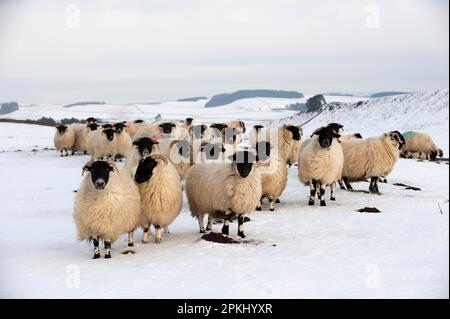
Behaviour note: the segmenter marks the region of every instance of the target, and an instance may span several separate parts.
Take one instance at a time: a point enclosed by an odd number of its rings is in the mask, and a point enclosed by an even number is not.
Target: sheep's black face
[[[254,153],[247,151],[239,151],[232,155],[232,159],[235,164],[236,162],[236,167],[239,173],[239,174],[242,178],[246,178],[251,172],[253,167],[253,163],[256,161],[256,157]]]
[[[193,118],[186,118],[185,121],[186,124],[190,126],[192,124],[193,120]]]
[[[339,138],[340,136],[332,127],[328,126],[315,131],[314,135],[318,135],[319,137],[319,143],[322,148],[329,148],[332,144],[334,138]]]
[[[292,134],[292,139],[298,141],[302,138],[301,137],[300,128],[296,126],[290,125],[285,127],[287,128],[286,129],[290,131]]]
[[[153,169],[157,166],[158,162],[156,160],[149,156],[146,157],[142,159],[141,159],[137,168],[135,175],[135,181],[139,184],[143,183],[149,180],[151,177],[153,173]]]
[[[227,144],[233,144],[235,143],[237,138],[237,134],[233,128],[225,128],[225,138],[224,142]]]
[[[120,134],[125,128],[125,123],[121,122],[123,123],[115,123],[114,125],[114,129],[116,133]]]
[[[68,127],[65,125],[60,125],[56,127],[57,130],[59,134],[63,134],[67,131]]]
[[[139,124],[140,123],[144,123],[144,121],[140,119],[136,120],[135,119],[134,123]]]
[[[395,141],[400,145],[398,146],[399,150],[403,148],[403,146],[405,143],[405,139],[402,134],[398,131],[392,131],[390,132],[389,133],[390,138]]]
[[[355,133],[354,136],[359,139],[362,139],[363,138],[361,134],[359,133]]]
[[[105,188],[109,181],[109,178],[110,172],[114,170],[114,168],[108,163],[104,161],[97,161],[87,166],[86,165],[84,169],[90,171],[91,175],[91,179],[93,184],[96,189],[101,190]]]
[[[115,133],[113,129],[112,128],[108,128],[103,130],[103,135],[104,133],[109,141],[113,141],[114,139],[114,133]]]
[[[176,125],[173,123],[163,123],[159,125],[160,131],[165,134],[171,134],[171,133],[173,129]]]
[[[263,125],[254,125],[253,128],[257,131],[255,132],[259,132],[265,127]]]
[[[257,153],[256,158],[257,161],[266,161],[270,156],[271,150],[271,146],[269,142],[265,141],[261,141],[256,144],[256,149]]]
[[[225,153],[225,148],[220,144],[212,144],[210,143],[203,147],[202,151],[203,151],[205,155],[207,160],[217,160],[219,157],[220,153]]]
[[[193,126],[192,130],[195,138],[199,138],[200,139],[204,137],[204,134],[207,128],[205,125],[195,125],[197,126]]]
[[[89,128],[90,128],[91,132],[92,131],[98,130],[97,129],[99,125],[95,123],[92,123],[86,126]]]
[[[137,147],[138,150],[141,157],[144,157],[152,154],[153,145],[158,144],[160,144],[158,142],[146,137],[145,137],[133,142],[133,145]]]
[[[96,123],[97,122],[96,118],[92,117],[90,117],[86,119],[86,122],[90,124],[92,123]]]

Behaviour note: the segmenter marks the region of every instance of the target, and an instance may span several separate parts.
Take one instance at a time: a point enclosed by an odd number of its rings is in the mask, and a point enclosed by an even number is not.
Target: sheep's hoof
[[[155,241],[156,244],[160,244],[161,242],[161,238],[156,238]]]
[[[336,201],[336,198],[335,197],[331,197],[330,200],[332,201]]]
[[[260,207],[259,205],[257,208],[256,206],[256,211],[261,211],[262,209],[261,205]]]
[[[200,231],[199,231],[201,234],[206,233],[205,229],[200,229]]]
[[[111,258],[111,254],[105,254],[104,258],[106,259],[110,259]]]
[[[312,200],[310,200],[308,204],[310,205],[308,206],[314,206],[315,202]]]
[[[275,203],[279,203],[277,204],[281,203],[280,200],[281,199],[276,199]]]
[[[270,208],[270,211],[274,211],[275,209],[274,208]]]
[[[246,237],[244,233],[245,232],[238,232],[238,236],[242,238],[245,238]]]
[[[101,257],[99,252],[98,254],[96,254],[98,253],[94,254],[93,259],[99,259]]]
[[[326,202],[325,201],[321,201],[320,204],[320,206],[324,207],[325,205],[326,207]]]

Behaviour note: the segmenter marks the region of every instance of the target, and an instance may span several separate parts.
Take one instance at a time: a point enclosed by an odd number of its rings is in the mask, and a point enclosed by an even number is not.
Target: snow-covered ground
[[[275,212],[263,211],[250,214],[252,221],[245,224],[246,235],[258,244],[225,245],[201,240],[196,221],[191,217],[185,200],[182,212],[171,226],[171,234],[165,235],[161,244],[152,243],[145,245],[140,243],[141,230],[136,233],[137,254],[123,255],[119,253],[125,245],[125,236],[113,245],[113,258],[93,260],[91,247],[87,243],[77,242],[72,215],[73,198],[81,180],[81,167],[89,158],[85,156],[61,157],[54,151],[43,149],[52,147],[54,129],[40,126],[0,123],[0,191],[2,204],[0,210],[0,297],[32,297],[81,298],[104,297],[145,298],[334,298],[449,298],[449,166],[445,163],[422,162],[401,159],[386,183],[380,185],[382,196],[338,191],[336,203],[328,201],[328,207],[307,206],[308,189],[297,181],[297,167],[290,167],[288,185]],[[371,120],[355,112],[347,112],[336,120],[345,124],[348,132],[358,130],[367,135],[376,135],[392,128],[391,119]],[[448,93],[447,89],[445,112],[425,112],[421,119],[430,123],[424,130],[430,130],[448,155]],[[257,111],[251,106],[239,116],[232,112],[237,106],[228,109],[230,118],[249,116],[253,112],[266,122],[279,118],[276,110]],[[405,109],[405,116],[395,119],[400,129],[415,128],[420,121],[412,122],[414,117]],[[360,213],[356,210],[367,206],[380,208],[381,213]],[[421,191],[406,190],[393,184],[398,182],[419,187]],[[198,106],[202,118],[218,114]],[[306,130],[335,118],[318,118]],[[229,230],[236,238],[237,226],[234,222]],[[367,183],[354,184],[357,189],[368,189]],[[177,119],[185,117],[185,113],[178,113]],[[215,230],[220,230],[220,225],[215,225]],[[372,113],[367,109],[366,117]]]

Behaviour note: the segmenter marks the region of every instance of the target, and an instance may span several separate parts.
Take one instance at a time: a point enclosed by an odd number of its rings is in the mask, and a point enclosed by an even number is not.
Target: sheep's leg
[[[353,190],[353,188],[347,178],[343,178],[343,180],[348,191],[349,190]]]
[[[378,179],[380,178],[376,177],[371,177],[370,188],[369,186],[369,191],[373,193],[379,193],[378,183]]]
[[[247,237],[245,236],[243,228],[244,224],[245,215],[244,214],[240,214],[238,217],[238,236],[242,238],[243,238]]]
[[[143,227],[143,230],[142,243],[148,243],[149,241],[150,236],[151,236],[150,226],[151,225],[147,224]]]
[[[261,211],[262,209],[262,198],[260,198],[258,206],[256,208],[257,211]]]
[[[104,244],[105,252],[105,258],[111,258],[111,242],[105,240]]]
[[[211,216],[208,215],[208,220],[207,224],[206,231],[212,231],[213,219],[212,220]]]
[[[75,155],[75,149],[72,149],[71,154],[72,156]]]
[[[275,202],[273,198],[271,197],[269,197],[269,203],[270,211],[274,211],[275,210],[274,206]]]
[[[336,199],[336,182],[333,182],[330,186],[331,190],[331,194],[330,199],[331,201],[335,201]]]
[[[345,190],[346,188],[342,179],[338,180],[338,181],[340,188],[341,189]]]
[[[325,191],[326,193],[325,185],[323,185],[319,183],[319,194],[320,206],[326,206],[325,197]]]
[[[65,149],[65,155],[66,157],[69,156],[69,153],[68,149]]]
[[[230,220],[229,218],[225,218],[223,221],[222,234],[228,236],[229,234],[229,226]]]
[[[101,257],[100,256],[99,241],[98,238],[93,238],[94,250],[94,254],[93,259],[97,259]]]
[[[160,243],[161,243],[162,236],[161,235],[161,226],[159,225],[155,225],[156,230],[156,234],[155,243],[159,244]]]
[[[310,191],[309,206],[313,206],[315,202],[316,190],[316,182],[314,181],[313,180],[310,184]]]
[[[61,148],[60,152],[60,156],[63,157],[64,155],[63,154],[63,150]]]
[[[199,215],[201,216],[196,216],[198,217],[198,221],[200,232],[201,233],[205,233],[204,222],[204,215]]]
[[[280,199],[278,197],[275,201],[276,205],[277,204],[281,203]]]

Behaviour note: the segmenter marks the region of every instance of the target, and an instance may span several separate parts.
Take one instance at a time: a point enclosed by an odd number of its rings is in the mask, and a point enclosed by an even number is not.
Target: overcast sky
[[[424,91],[449,87],[449,6],[447,0],[383,0],[377,1],[343,0],[221,1],[217,0],[81,1],[0,1],[0,101],[15,100],[21,103],[64,103],[87,100],[104,100],[110,102],[148,102],[200,95],[207,95],[243,89],[261,88],[294,90],[305,93],[320,93],[326,91],[370,92],[387,90]]]

